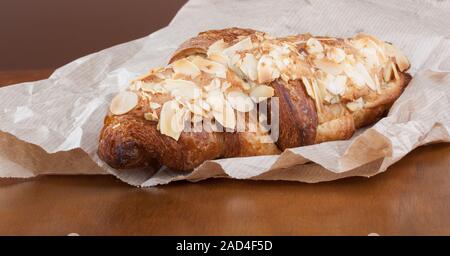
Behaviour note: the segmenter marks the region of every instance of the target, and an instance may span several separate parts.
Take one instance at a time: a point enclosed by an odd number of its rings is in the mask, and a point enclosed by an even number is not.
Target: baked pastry
[[[370,124],[382,117],[406,87],[411,78],[406,71],[410,65],[406,57],[397,48],[370,35],[360,34],[352,38],[344,39],[329,37],[318,37],[306,34],[274,38],[265,33],[249,29],[229,28],[203,32],[182,44],[172,56],[167,66],[150,70],[148,74],[134,80],[127,91],[120,92],[112,101],[100,135],[98,154],[101,159],[114,168],[122,169],[164,165],[175,170],[186,171],[194,168],[206,160],[231,157],[278,154],[285,149],[334,140],[342,140],[350,138],[357,128]],[[277,123],[276,127],[268,124]]]

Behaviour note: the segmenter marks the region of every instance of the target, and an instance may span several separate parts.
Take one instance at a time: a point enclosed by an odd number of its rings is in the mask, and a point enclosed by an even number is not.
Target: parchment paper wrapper
[[[450,142],[450,1],[444,1],[353,1],[303,1],[291,0],[266,1],[256,0],[237,1],[219,0],[192,0],[181,9],[169,26],[144,38],[113,47],[81,58],[58,69],[46,80],[19,84],[0,89],[0,177],[30,177],[41,174],[80,174],[111,173],[131,185],[150,186],[186,179],[192,181],[215,177],[228,177],[240,179],[291,180],[307,182],[321,182],[351,176],[371,176],[384,171],[416,147],[429,143]],[[310,32],[317,35],[348,37],[360,32],[370,33],[393,43],[405,52],[412,64],[411,73],[414,77],[410,84],[391,109],[388,116],[366,130],[357,132],[351,140],[330,142],[287,150],[280,155],[225,159],[208,161],[189,174],[181,174],[162,167],[152,178],[146,170],[134,170],[118,172],[100,161],[96,154],[99,132],[110,101],[117,92],[128,86],[129,81],[153,67],[165,65],[171,53],[185,40],[203,30],[223,28],[232,26],[254,28],[278,36]]]

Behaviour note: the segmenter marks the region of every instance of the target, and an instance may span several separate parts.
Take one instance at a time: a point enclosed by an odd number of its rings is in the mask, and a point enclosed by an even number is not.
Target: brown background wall
[[[0,70],[10,70],[44,68],[55,68],[87,54],[121,43],[144,36],[167,25],[186,0],[90,0],[0,0]]]

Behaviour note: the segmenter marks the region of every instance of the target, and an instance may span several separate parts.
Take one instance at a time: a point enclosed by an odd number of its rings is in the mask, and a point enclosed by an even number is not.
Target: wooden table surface
[[[65,235],[71,233],[86,235],[236,235],[244,234],[267,235],[365,235],[372,233],[383,235],[450,235],[450,144],[437,144],[418,148],[383,173],[368,179],[356,177],[330,182],[314,184],[274,181],[243,181],[223,179],[208,180],[196,183],[180,182],[154,188],[142,189],[131,187],[110,176],[46,176],[26,180],[0,179],[0,235]],[[0,72],[0,85],[44,78],[51,74],[51,69],[30,71]]]

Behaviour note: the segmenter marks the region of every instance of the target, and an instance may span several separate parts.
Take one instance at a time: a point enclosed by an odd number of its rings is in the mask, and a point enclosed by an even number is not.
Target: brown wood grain
[[[437,144],[418,148],[383,173],[371,178],[351,178],[330,182],[315,184],[275,181],[245,181],[221,179],[208,180],[196,183],[180,182],[154,188],[142,189],[131,187],[110,176],[45,176],[26,180],[10,179],[0,179],[0,235],[65,235],[73,232],[82,235],[282,235],[366,235],[373,232],[382,235],[450,235],[450,144]],[[46,78],[52,70],[0,72],[0,85]]]

